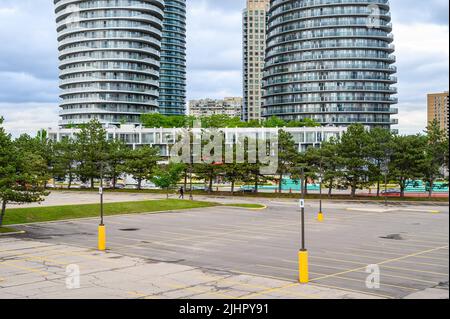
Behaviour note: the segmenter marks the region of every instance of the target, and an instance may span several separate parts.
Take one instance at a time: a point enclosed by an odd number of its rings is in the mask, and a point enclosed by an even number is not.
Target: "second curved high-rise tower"
[[[158,112],[160,56],[164,11],[164,0],[54,0],[58,35],[61,99],[61,126],[66,126],[86,123],[93,119],[97,119],[103,124],[140,123],[140,114]]]
[[[160,81],[160,96],[159,100],[160,112],[165,115],[184,115],[186,111],[186,0],[165,0],[161,58]]]
[[[324,125],[349,125],[355,123],[361,123],[367,126],[389,128],[398,122],[390,117],[398,111],[391,106],[398,101],[393,96],[397,90],[391,85],[396,83],[394,62],[395,62],[391,20],[389,2],[384,0],[272,0],[269,15],[264,81],[264,100],[263,117],[277,116],[286,120],[300,120],[306,118],[311,118]]]

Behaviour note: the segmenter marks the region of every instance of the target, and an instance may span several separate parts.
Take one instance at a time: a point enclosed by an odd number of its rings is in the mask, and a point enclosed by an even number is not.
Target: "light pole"
[[[387,195],[387,171],[384,172],[385,182],[385,191],[384,198],[386,208],[388,206]]]
[[[317,218],[319,222],[321,222],[325,219],[324,218],[322,203],[322,190],[323,172],[323,164],[322,149],[320,149],[320,156],[319,175],[320,173],[319,180],[319,193],[320,191],[319,200],[319,207],[320,205],[318,216]]]
[[[308,256],[308,252],[306,248],[305,235],[305,191],[304,186],[305,178],[304,169],[302,166],[301,171],[301,197],[300,201],[301,217],[301,248],[298,255],[299,263],[299,282],[305,284],[309,282],[309,273]]]
[[[103,194],[103,159],[100,164],[100,185],[99,189],[100,201],[100,217],[101,219],[100,224],[98,227],[98,248],[101,252],[106,250],[106,228],[104,224],[104,215]]]
[[[190,168],[190,195],[190,199],[191,201],[194,200],[193,195],[193,180],[192,182],[193,174],[193,165],[191,161]]]
[[[385,189],[384,198],[385,205],[386,207],[388,206],[387,191],[388,180],[389,168],[389,160],[391,153],[388,151],[385,152],[385,157],[383,170],[384,174]]]

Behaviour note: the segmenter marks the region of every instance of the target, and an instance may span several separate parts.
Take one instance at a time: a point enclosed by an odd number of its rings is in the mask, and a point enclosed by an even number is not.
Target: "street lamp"
[[[324,220],[324,216],[322,206],[322,191],[323,173],[323,164],[322,149],[320,149],[320,163],[319,167],[320,170],[319,175],[320,173],[319,180],[319,189],[320,193],[319,202],[320,207],[319,209],[318,218],[317,218],[319,222],[322,222]]]
[[[305,237],[305,191],[304,187],[305,183],[305,176],[304,169],[302,166],[301,171],[301,197],[300,201],[301,217],[301,248],[298,254],[299,264],[299,282],[305,284],[309,282],[309,273],[308,256],[308,252],[306,248]]]
[[[193,199],[194,201],[193,194],[193,165],[191,160],[190,169],[189,167],[190,175],[190,198],[191,202]]]
[[[385,205],[387,208],[388,204],[387,194],[389,167],[391,152],[387,149],[385,152],[385,159],[383,162],[383,168],[382,168],[384,175],[385,188],[384,199]]]
[[[98,250],[103,251],[107,250],[106,249],[106,228],[104,224],[104,215],[103,194],[103,161],[101,161],[100,166],[100,185],[99,189],[100,201],[100,217],[101,219],[100,224],[98,227]]]

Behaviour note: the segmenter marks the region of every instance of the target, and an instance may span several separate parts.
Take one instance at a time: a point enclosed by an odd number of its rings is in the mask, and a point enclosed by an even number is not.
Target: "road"
[[[310,202],[306,210],[306,231],[307,247],[310,252],[310,268],[311,282],[314,286],[335,289],[385,298],[402,298],[422,293],[431,289],[438,289],[448,296],[449,266],[449,215],[448,206],[423,206],[399,204],[387,208],[379,204],[325,203],[325,222],[317,222],[316,217],[318,202]],[[147,214],[107,217],[106,222],[108,233],[108,248],[110,252],[128,256],[198,268],[208,271],[263,277],[295,283],[297,279],[297,253],[300,246],[300,233],[299,210],[294,200],[258,200],[268,207],[264,210],[251,210],[227,207],[223,207],[157,214]],[[27,233],[14,238],[37,241],[46,243],[72,245],[85,248],[96,248],[97,219],[82,220],[19,226]],[[371,289],[366,287],[367,265],[378,265],[381,271],[381,285],[379,289]],[[228,198],[208,199],[228,202],[244,200]]]

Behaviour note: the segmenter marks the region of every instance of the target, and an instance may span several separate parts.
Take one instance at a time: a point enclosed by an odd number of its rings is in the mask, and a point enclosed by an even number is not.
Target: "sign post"
[[[319,185],[320,193],[319,204],[320,206],[317,219],[320,222],[324,221],[323,207],[322,204],[322,186],[324,174],[323,171],[323,166],[322,147],[320,150],[320,168],[319,175],[320,173],[319,180]]]
[[[100,185],[99,189],[100,201],[100,213],[101,221],[99,226],[98,227],[98,250],[102,251],[106,251],[106,228],[104,224],[104,220],[103,189],[103,162],[101,162],[100,171]]]
[[[298,255],[299,263],[299,283],[305,284],[309,282],[309,275],[308,252],[306,248],[305,235],[305,191],[304,187],[305,183],[305,179],[304,168],[301,168],[301,197],[300,201],[301,217],[301,248]]]

